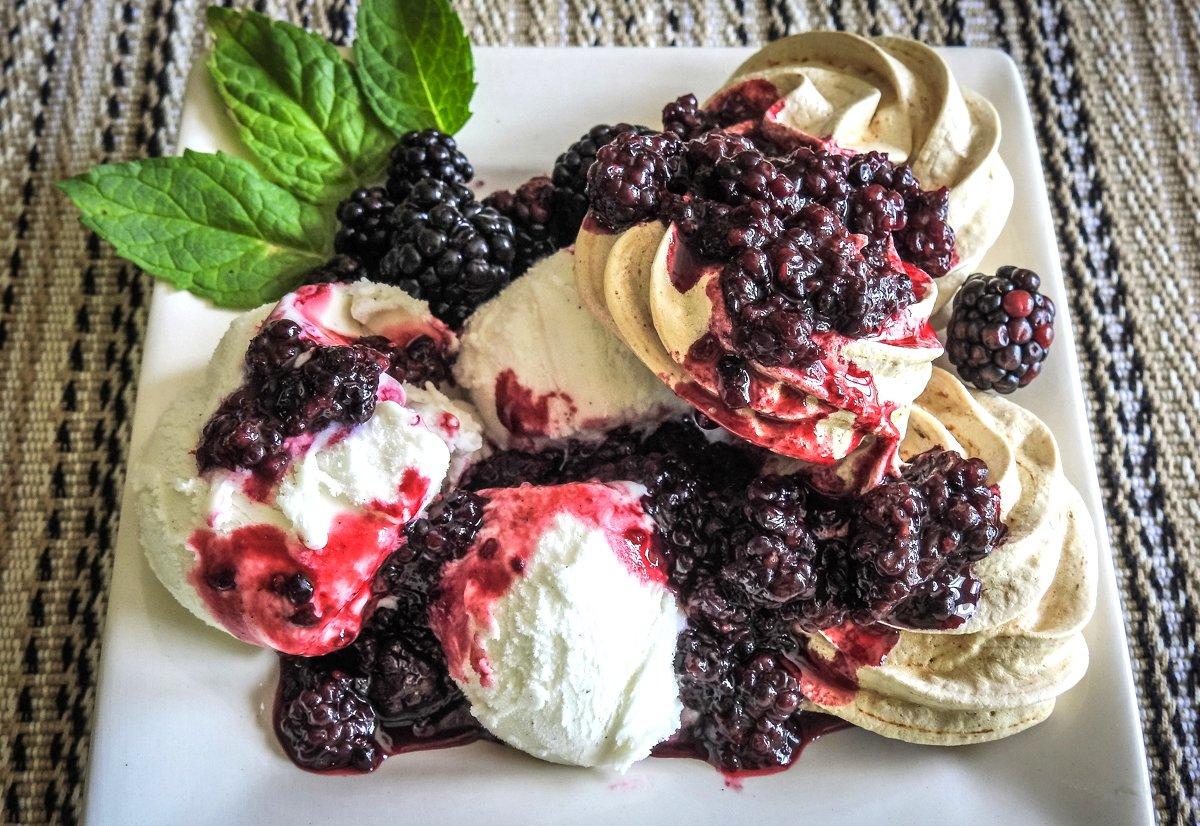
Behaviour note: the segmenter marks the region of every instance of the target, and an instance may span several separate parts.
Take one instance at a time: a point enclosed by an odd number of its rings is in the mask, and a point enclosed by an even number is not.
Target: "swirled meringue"
[[[902,453],[908,456],[938,446],[985,458],[999,484],[1009,541],[973,569],[983,585],[976,613],[963,627],[941,631],[870,632],[841,626],[810,637],[808,656],[816,666],[805,693],[812,706],[879,734],[913,742],[952,745],[999,739],[1038,723],[1051,713],[1056,699],[1084,676],[1089,656],[1082,632],[1095,608],[1097,578],[1096,544],[1091,524],[1080,496],[1063,475],[1058,450],[1047,427],[1031,413],[999,397],[969,391],[945,371],[935,370],[929,386],[914,406]],[[827,677],[829,673],[846,677],[844,685]]]

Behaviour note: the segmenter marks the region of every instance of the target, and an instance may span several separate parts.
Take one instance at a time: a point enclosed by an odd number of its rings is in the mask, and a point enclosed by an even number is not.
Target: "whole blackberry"
[[[295,436],[321,429],[330,424],[360,424],[369,419],[375,410],[379,378],[387,364],[386,356],[368,346],[356,344],[347,346],[329,346],[314,348],[304,361],[291,369],[277,373],[262,390],[260,408],[276,421],[280,430],[287,436]]]
[[[459,208],[453,202],[442,202],[430,208],[411,203],[399,207],[393,217],[395,230],[391,248],[380,263],[380,280],[399,286],[411,295],[428,301],[434,314],[452,326],[459,327],[476,307],[499,292],[510,280],[516,249],[512,222],[491,208],[473,202]]]
[[[356,281],[368,277],[367,269],[360,261],[349,255],[337,254],[324,263],[305,274],[301,280],[303,284],[338,283],[344,283]]]
[[[992,276],[980,273],[968,278],[954,300],[946,347],[947,355],[964,381],[982,390],[990,389],[1006,394],[1029,384],[1039,375],[1054,337],[1055,306],[1051,299],[1039,292],[1040,277],[1031,270],[1004,265]]]
[[[285,658],[282,666],[284,670],[284,694],[278,720],[278,728],[283,744],[293,761],[304,768],[319,770],[351,768],[360,771],[372,771],[383,760],[383,753],[375,739],[377,720],[375,710],[363,694],[362,682],[339,670],[323,674],[306,670],[302,676],[288,679],[287,670],[303,668],[291,662],[303,658]]]
[[[265,381],[277,372],[286,367],[300,354],[312,349],[315,345],[309,340],[302,338],[302,329],[296,322],[286,319],[278,319],[262,327],[249,344],[245,358],[244,369],[246,377],[252,381]]]
[[[601,148],[588,174],[587,192],[591,209],[600,225],[611,230],[620,230],[646,219],[657,217],[664,193],[674,184],[681,180],[683,167],[681,155],[683,145],[674,134],[639,134],[626,131]]]
[[[337,253],[346,254],[358,260],[369,270],[373,271],[388,248],[390,235],[389,218],[396,205],[388,196],[387,191],[382,187],[357,189],[338,205],[336,213],[340,225],[334,239],[334,248]]]
[[[434,129],[405,133],[390,153],[386,189],[395,202],[400,203],[408,198],[414,185],[420,180],[431,178],[449,183],[467,183],[474,177],[473,167],[459,149],[454,138]]]
[[[549,177],[537,176],[524,183],[514,192],[500,191],[486,197],[482,202],[511,220],[514,226],[516,251],[512,268],[513,278],[523,274],[533,263],[557,250],[561,246],[554,232],[554,185]]]
[[[644,135],[652,134],[652,130],[645,126],[618,123],[613,125],[601,124],[592,127],[556,159],[551,176],[556,190],[554,194],[555,233],[559,244],[563,246],[573,243],[588,209],[587,184],[589,170],[596,158],[600,148],[615,139],[618,135],[628,132]]]
[[[695,138],[717,127],[715,119],[701,109],[694,94],[686,94],[665,105],[662,114],[664,131],[672,132],[685,141]]]

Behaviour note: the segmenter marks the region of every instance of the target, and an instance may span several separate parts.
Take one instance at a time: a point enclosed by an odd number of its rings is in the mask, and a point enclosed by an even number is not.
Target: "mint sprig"
[[[120,256],[156,276],[224,307],[250,308],[278,298],[296,285],[301,274],[327,260],[334,230],[328,215],[267,180],[247,162],[223,153],[209,154],[186,151],[182,157],[156,158],[98,167],[58,184],[81,211],[83,224],[113,245]]]
[[[257,14],[210,7],[206,16],[213,38],[209,70],[252,163],[224,154],[185,152],[183,156],[102,166],[58,184],[80,211],[82,223],[114,246],[117,254],[167,282],[226,307],[250,308],[277,298],[298,284],[304,273],[328,260],[335,228],[331,205],[353,188],[381,178],[394,133],[433,127],[453,134],[467,121],[474,87],[474,65],[469,42],[448,0],[363,0],[358,17],[357,67],[344,60],[336,48],[316,35]]]
[[[475,88],[473,55],[461,23],[448,0],[363,0],[356,15],[358,34],[354,46],[354,54],[363,88],[372,107],[381,120],[396,133],[433,127],[449,134],[457,133],[470,117],[469,103]]]
[[[304,199],[316,203],[335,202],[361,183],[379,179],[393,139],[363,100],[354,71],[330,42],[298,27],[249,11],[236,11],[212,5],[205,16],[214,42],[208,63],[213,80],[237,126],[239,137],[268,177]]]

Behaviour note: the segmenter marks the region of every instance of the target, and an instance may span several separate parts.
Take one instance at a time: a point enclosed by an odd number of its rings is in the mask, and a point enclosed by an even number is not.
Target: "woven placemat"
[[[956,3],[931,0],[715,0],[667,5],[635,0],[459,0],[458,6],[477,44],[615,45],[726,45],[755,43],[819,26],[912,36],[934,43],[1000,46],[1017,60],[1033,106],[1077,332],[1105,501],[1126,613],[1156,805],[1162,823],[1193,823],[1200,813],[1198,731],[1200,556],[1200,447],[1200,374],[1194,337],[1200,257],[1200,5],[1192,0],[965,0]],[[185,75],[205,4],[197,0],[0,0],[0,796],[5,822],[76,822],[80,817],[96,666],[150,282],[84,231],[52,182],[96,163],[164,153],[173,145]],[[254,7],[345,40],[352,27],[352,9],[338,0],[255,2]]]

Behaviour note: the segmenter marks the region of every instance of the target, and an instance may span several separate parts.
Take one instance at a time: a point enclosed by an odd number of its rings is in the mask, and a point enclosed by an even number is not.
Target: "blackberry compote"
[[[955,298],[945,352],[963,380],[982,390],[990,389],[1006,394],[1029,384],[1039,375],[1054,337],[1055,305],[1051,299],[1039,292],[1041,278],[1031,270],[1004,265],[994,275],[976,274],[967,279]]]
[[[465,553],[481,524],[483,500],[474,494],[456,490],[433,504],[427,515],[412,522],[405,530],[405,542],[382,564],[372,584],[373,607],[353,645],[320,657],[281,657],[280,685],[275,708],[276,731],[288,756],[301,767],[316,770],[345,769],[363,772],[374,770],[388,752],[457,745],[488,737],[471,716],[467,704],[448,674],[442,650],[427,624],[427,608],[443,564]]]

